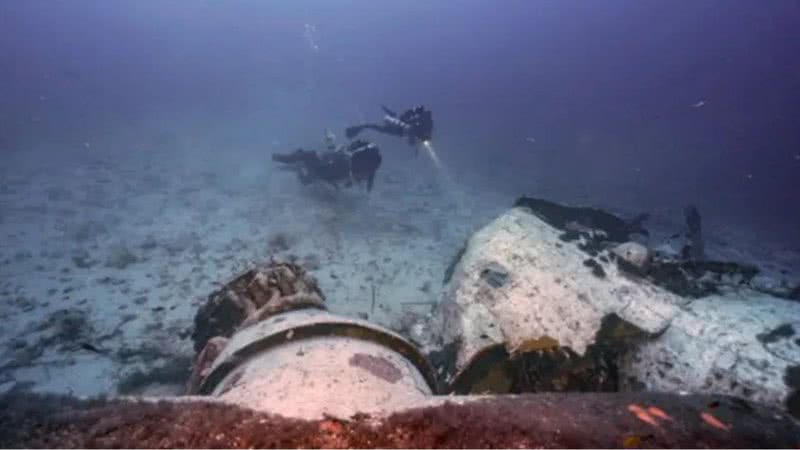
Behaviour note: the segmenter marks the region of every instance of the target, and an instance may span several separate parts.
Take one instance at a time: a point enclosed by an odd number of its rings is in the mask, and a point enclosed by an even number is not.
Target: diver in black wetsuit
[[[295,171],[301,183],[306,185],[319,181],[323,181],[339,189],[341,183],[348,188],[355,183],[366,182],[366,188],[368,192],[372,190],[375,176],[382,160],[379,149],[375,144],[361,140],[356,140],[345,146],[336,147],[328,135],[328,150],[324,152],[319,152],[312,150],[298,149],[290,153],[272,154],[273,161],[283,164],[283,168]]]
[[[386,114],[382,124],[364,124],[348,127],[346,130],[346,136],[350,139],[354,138],[365,129],[371,129],[386,134],[401,137],[406,137],[410,145],[415,145],[430,141],[433,133],[433,124],[432,113],[423,106],[418,106],[408,110],[399,115],[382,105],[382,108]]]

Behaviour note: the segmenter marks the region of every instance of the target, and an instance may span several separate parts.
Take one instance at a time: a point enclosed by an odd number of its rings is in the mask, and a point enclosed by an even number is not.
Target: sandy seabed
[[[512,205],[518,194],[481,187],[481,182],[466,182],[469,175],[446,173],[422,157],[400,165],[382,167],[371,195],[355,189],[336,192],[323,186],[301,187],[290,173],[273,170],[266,154],[253,161],[237,158],[211,163],[199,157],[130,154],[104,156],[96,151],[93,157],[61,165],[34,158],[2,164],[0,179],[0,392],[16,388],[81,395],[125,393],[177,393],[193,353],[190,335],[195,310],[210,292],[255,262],[275,259],[296,259],[315,274],[332,312],[366,318],[396,330],[408,315],[426,314],[438,300],[446,268],[470,234]],[[709,242],[709,252],[728,259],[759,264],[777,280],[790,280],[800,263],[800,254],[778,242],[748,241],[747,231],[731,226],[717,232]],[[654,235],[668,235],[680,228],[682,217],[654,216]]]

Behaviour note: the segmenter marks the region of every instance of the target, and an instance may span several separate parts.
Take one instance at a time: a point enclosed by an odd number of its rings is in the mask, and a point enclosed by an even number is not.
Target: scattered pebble
[[[108,258],[105,266],[122,270],[139,261],[139,259],[130,251],[128,247],[123,244],[118,244],[110,247]]]

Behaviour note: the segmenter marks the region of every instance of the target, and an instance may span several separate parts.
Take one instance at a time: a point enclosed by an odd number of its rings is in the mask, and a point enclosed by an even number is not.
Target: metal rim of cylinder
[[[412,344],[398,335],[375,325],[347,318],[337,321],[333,315],[327,315],[324,320],[281,329],[258,338],[244,345],[236,350],[213,368],[209,374],[203,379],[195,394],[200,395],[211,395],[214,390],[230,373],[255,356],[288,342],[313,338],[338,337],[344,337],[362,340],[378,344],[391,350],[411,362],[421,375],[433,393],[437,395],[441,390],[435,373],[427,358]]]

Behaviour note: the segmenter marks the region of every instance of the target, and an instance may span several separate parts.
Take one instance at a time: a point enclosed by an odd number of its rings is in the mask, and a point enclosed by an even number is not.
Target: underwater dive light
[[[429,156],[437,169],[440,169],[441,165],[438,157],[432,144],[428,139],[422,142],[423,149],[425,148]]]

